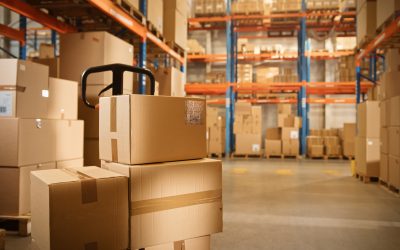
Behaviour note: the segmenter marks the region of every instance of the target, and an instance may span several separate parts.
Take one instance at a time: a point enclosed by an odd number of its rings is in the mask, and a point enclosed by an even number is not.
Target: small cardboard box
[[[0,117],[36,118],[46,118],[48,110],[48,80],[49,70],[47,66],[32,62],[15,59],[0,59]]]
[[[102,162],[102,167],[129,177],[130,185],[130,225],[131,249],[139,249],[148,247],[216,233],[222,231],[222,161],[210,159],[170,162],[141,165],[127,165],[110,162]]]
[[[261,134],[235,134],[235,152],[236,154],[251,155],[258,155],[262,153],[261,148]]]
[[[143,250],[210,250],[210,236],[205,236],[201,237],[190,239],[173,242],[144,248]]]
[[[389,127],[388,130],[388,147],[389,151],[388,153],[393,156],[398,157],[400,158],[400,127]],[[384,143],[383,141],[382,143]],[[387,144],[387,141],[386,142]]]
[[[78,120],[78,83],[73,81],[66,80],[55,78],[49,78],[49,80],[48,117],[50,119],[59,119]]]
[[[56,120],[29,119],[7,118],[5,119],[0,119],[0,166],[16,167],[43,163],[44,162],[54,162],[56,154],[56,136],[55,132],[56,126]]]
[[[170,67],[168,68],[159,68],[155,73],[155,78],[159,83],[159,91],[158,95],[173,96],[181,97],[185,96],[184,85],[184,76],[182,72],[178,69],[174,67]]]
[[[56,163],[56,167],[57,169],[61,169],[71,167],[82,167],[84,166],[83,162],[83,158],[78,158],[80,159],[74,159],[61,161],[57,161]]]
[[[367,101],[357,105],[357,117],[358,135],[356,136],[371,138],[380,138],[380,119],[377,119],[377,117],[380,117],[380,110],[379,101]]]
[[[54,58],[55,56],[55,47],[51,44],[41,43],[39,49],[39,58],[41,59],[50,58]]]
[[[35,245],[42,250],[59,249],[125,249],[129,247],[128,236],[128,180],[125,176],[96,167],[82,167],[80,168],[72,168],[35,171],[31,173],[31,200],[32,240]]]
[[[400,158],[389,155],[389,184],[399,189],[400,187]]]
[[[268,156],[281,156],[282,154],[282,141],[280,140],[276,140],[266,139],[265,142],[265,155]]]
[[[299,140],[297,139],[283,139],[282,142],[282,154],[286,156],[298,156],[299,154]]]
[[[290,140],[294,139],[298,140],[299,138],[299,129],[297,128],[287,127],[283,127],[282,130],[282,140]]]
[[[380,159],[380,173],[379,178],[380,180],[386,182],[388,185],[389,177],[389,155],[381,152]]]
[[[360,137],[356,137],[355,159],[356,161],[356,171],[360,174],[370,177],[379,177],[380,169],[379,171],[380,161],[380,139]]]
[[[56,167],[54,161],[49,163],[37,164],[34,165],[22,166],[20,168],[4,167],[0,167],[0,215],[8,215],[12,216],[23,215],[30,213],[30,172],[38,170],[54,169]]]
[[[83,158],[84,130],[84,122],[80,120],[54,120],[55,124],[55,135],[56,143],[55,148],[56,150],[55,155],[56,161],[60,161],[74,159]]]
[[[207,154],[206,139],[206,105],[204,99],[196,98],[173,97],[157,96],[136,95],[124,95],[100,98],[100,122],[99,126],[100,134],[99,141],[100,159],[127,164],[142,164],[156,162],[204,158]]]

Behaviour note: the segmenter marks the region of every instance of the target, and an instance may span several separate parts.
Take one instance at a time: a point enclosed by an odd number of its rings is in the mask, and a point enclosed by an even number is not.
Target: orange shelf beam
[[[356,99],[354,98],[307,98],[307,103],[312,104],[356,104]],[[249,103],[256,104],[273,104],[288,103],[297,104],[299,99],[295,98],[281,99],[274,98],[268,99],[247,98],[249,99],[240,99],[240,101],[251,102]],[[222,105],[225,104],[225,99],[213,99],[211,100],[206,100],[207,104],[218,104]]]
[[[10,27],[6,25],[0,24],[0,35],[4,36],[13,40],[19,41],[21,44],[25,44],[25,33],[24,31],[11,28]]]
[[[0,5],[13,11],[24,16],[29,18],[50,28],[58,32],[63,34],[67,33],[76,32],[76,28],[70,25],[60,21],[57,19],[43,12],[20,0],[1,0]]]

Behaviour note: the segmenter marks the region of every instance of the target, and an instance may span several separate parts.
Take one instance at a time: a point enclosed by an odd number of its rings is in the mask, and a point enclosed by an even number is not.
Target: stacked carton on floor
[[[249,103],[245,102],[237,102],[235,105],[235,119],[234,123],[235,145],[235,154],[240,155],[261,155],[261,135],[262,117],[262,113],[261,106],[253,106]]]
[[[343,148],[343,155],[348,158],[354,158],[355,154],[355,148],[356,128],[356,124],[352,123],[346,123],[344,124],[343,133],[343,144],[342,142]]]
[[[35,170],[61,168],[67,165],[81,166],[83,154],[83,121],[77,121],[77,83],[49,77],[49,71],[47,66],[32,62],[13,59],[0,59],[0,125],[1,129],[0,136],[0,215],[22,215],[30,212],[30,186],[29,175],[31,171]]]
[[[225,152],[225,116],[224,114],[225,110],[219,108],[213,107],[207,107],[207,151],[208,155],[214,154],[220,156]]]
[[[278,125],[282,130],[282,154],[285,156],[299,156],[299,128],[301,128],[301,118],[294,115],[292,113],[290,104],[279,104],[278,107]]]
[[[281,156],[282,154],[282,129],[280,128],[269,128],[266,130],[265,147],[265,154],[268,159],[269,157],[270,156]]]

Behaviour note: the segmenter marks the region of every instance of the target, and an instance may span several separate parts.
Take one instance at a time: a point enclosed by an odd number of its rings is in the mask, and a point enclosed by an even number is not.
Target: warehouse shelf
[[[15,40],[19,42],[23,45],[25,44],[25,31],[23,30],[18,30],[7,26],[2,24],[0,24],[0,35],[7,37],[10,39]]]
[[[131,15],[110,0],[99,0],[71,1],[67,3],[64,1],[41,1],[29,0],[25,2],[21,0],[1,0],[0,5],[31,19],[51,29],[63,34],[79,31],[83,31],[106,30],[115,33],[124,33],[125,30],[129,30],[131,34],[127,36],[128,41],[132,39],[132,33],[143,41],[149,40],[157,47],[174,58],[182,64],[185,64],[185,57],[169,46],[162,40],[148,30],[145,24],[145,17],[141,20]],[[41,10],[46,9],[48,14]]]
[[[356,98],[307,98],[307,103],[312,104],[325,104],[323,105],[330,104],[356,104]],[[248,98],[246,99],[239,99],[242,101],[248,102],[254,104],[286,104],[284,103],[297,104],[299,99],[295,98],[281,99],[272,98],[268,99],[268,98],[264,99],[254,98]],[[223,105],[227,102],[226,101],[225,99],[214,99],[210,100],[207,100],[207,104],[216,104]]]

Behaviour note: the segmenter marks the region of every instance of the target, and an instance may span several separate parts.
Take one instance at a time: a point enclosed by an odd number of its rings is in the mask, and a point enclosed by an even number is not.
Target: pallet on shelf
[[[31,232],[31,218],[30,214],[26,215],[21,215],[17,216],[11,215],[0,215],[0,225],[2,228],[4,223],[4,229],[8,231],[8,229],[6,223],[7,222],[18,222],[18,235],[23,236],[29,236]]]
[[[355,177],[364,183],[378,182],[379,181],[379,177],[368,176],[358,173],[356,173]]]
[[[391,186],[388,182],[381,180],[379,180],[379,184],[380,184],[382,188],[389,192],[398,196],[400,196],[400,190],[392,185]]]
[[[173,50],[182,56],[185,56],[185,49],[184,49],[173,41],[166,41],[166,44]]]
[[[158,38],[162,41],[165,42],[165,38],[163,36],[162,32],[157,29],[150,21],[149,22],[148,20],[146,25],[148,30],[149,31]]]
[[[125,0],[112,0],[112,1],[131,16],[144,25],[146,24],[146,19],[142,13],[129,1]]]

